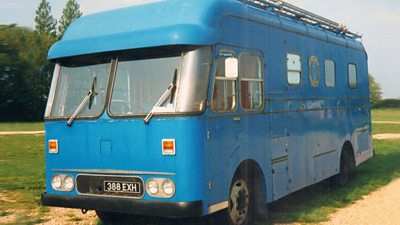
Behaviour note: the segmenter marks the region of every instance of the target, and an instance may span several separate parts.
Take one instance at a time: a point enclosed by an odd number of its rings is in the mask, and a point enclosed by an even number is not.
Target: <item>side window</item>
[[[255,55],[245,54],[241,54],[239,60],[239,66],[240,88],[241,91],[240,94],[241,105],[244,110],[255,110],[263,108],[263,84],[262,65],[262,61],[260,57]]]
[[[287,80],[289,85],[300,85],[301,83],[301,59],[300,55],[296,54],[288,53],[287,56]]]
[[[214,83],[212,100],[211,105],[212,110],[216,112],[227,112],[234,111],[236,107],[236,78],[232,78],[226,77],[225,61],[231,56],[219,56],[216,61],[216,71]],[[230,52],[221,52],[224,53],[228,53],[225,55],[233,54]]]
[[[355,64],[349,64],[348,67],[348,72],[349,84],[350,88],[357,88],[357,69]]]
[[[325,60],[325,81],[326,87],[335,87],[336,85],[336,77],[335,66],[335,62],[331,60]]]

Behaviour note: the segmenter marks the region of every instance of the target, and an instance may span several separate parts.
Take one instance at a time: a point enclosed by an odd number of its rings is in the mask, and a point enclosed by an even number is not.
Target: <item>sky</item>
[[[348,26],[351,31],[359,33],[363,35],[362,41],[367,51],[369,58],[369,72],[374,76],[376,81],[381,85],[384,98],[400,98],[400,68],[400,56],[396,56],[400,51],[400,1],[388,0],[334,0],[329,1],[313,0],[287,0],[288,2]],[[8,24],[15,23],[21,26],[30,27],[34,27],[35,10],[39,4],[40,0],[0,0],[0,24]],[[84,15],[106,10],[128,6],[136,4],[141,4],[152,0],[77,0]],[[62,10],[68,0],[48,0],[52,8],[53,15],[57,20],[61,16]]]

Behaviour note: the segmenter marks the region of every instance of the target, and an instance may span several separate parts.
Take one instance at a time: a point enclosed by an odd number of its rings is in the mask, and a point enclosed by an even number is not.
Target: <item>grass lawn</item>
[[[372,112],[373,121],[389,121],[400,122],[400,109],[373,109]],[[372,123],[372,128],[373,134],[398,133],[400,133],[400,124],[388,124]]]
[[[33,131],[44,130],[44,123],[42,122],[22,122],[20,123],[0,123],[0,131]]]
[[[0,136],[0,215],[4,216],[8,214],[7,210],[13,209],[11,210],[22,212],[35,210],[39,211],[40,207],[39,203],[40,195],[44,190],[45,184],[45,172],[44,167],[45,163],[43,145],[44,147],[44,136],[23,136],[19,135],[17,136]],[[17,216],[16,224],[33,224],[41,222],[40,218],[35,218],[22,213]]]
[[[379,124],[373,123],[372,126],[372,130],[373,134],[377,134],[394,133],[400,133],[400,124]]]
[[[372,111],[372,115],[373,121],[396,121],[400,122],[400,109],[373,109]]]

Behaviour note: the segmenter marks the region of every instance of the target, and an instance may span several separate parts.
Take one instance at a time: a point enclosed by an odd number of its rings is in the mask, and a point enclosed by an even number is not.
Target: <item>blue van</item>
[[[56,64],[45,116],[46,142],[46,191],[42,196],[42,205],[95,210],[103,221],[112,220],[122,214],[145,215],[177,218],[202,216],[221,211],[227,223],[233,225],[249,224],[257,213],[264,213],[263,206],[300,189],[334,176],[340,185],[346,185],[349,170],[373,156],[368,78],[367,55],[358,35],[340,24],[285,2],[270,0],[160,0],[144,4],[85,16],[70,25],[62,39],[51,47],[48,58]]]

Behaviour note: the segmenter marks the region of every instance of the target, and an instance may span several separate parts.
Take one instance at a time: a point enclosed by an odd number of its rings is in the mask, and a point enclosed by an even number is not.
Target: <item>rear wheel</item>
[[[337,176],[336,174],[335,180],[337,185],[342,187],[347,185],[349,180],[349,175],[351,167],[351,163],[349,153],[346,151],[344,151],[341,156],[340,163],[340,172]]]

